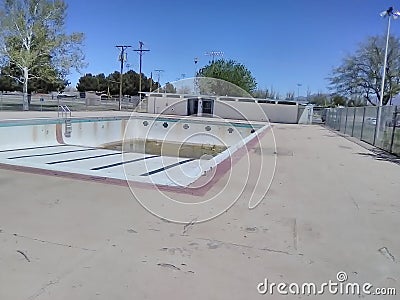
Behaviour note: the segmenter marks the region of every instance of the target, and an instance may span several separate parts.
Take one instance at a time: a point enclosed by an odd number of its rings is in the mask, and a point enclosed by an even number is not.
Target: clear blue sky
[[[308,86],[312,92],[327,91],[327,78],[334,66],[338,66],[344,56],[353,52],[366,37],[385,33],[387,21],[380,17],[379,13],[391,6],[400,8],[400,1],[368,0],[251,0],[244,1],[210,0],[197,1],[187,0],[155,0],[151,1],[123,0],[106,1],[102,0],[66,0],[69,6],[66,26],[67,32],[78,31],[86,33],[85,50],[88,66],[82,73],[103,73],[108,74],[119,68],[117,44],[133,45],[136,50],[140,39],[151,52],[145,54],[143,61],[143,71],[148,77],[153,69],[164,69],[161,79],[162,84],[168,81],[173,82],[184,74],[191,78],[195,72],[194,57],[199,57],[199,67],[206,65],[210,59],[203,53],[214,50],[223,51],[225,59],[233,59],[246,65],[256,78],[259,89],[272,87],[282,95],[289,91],[297,92],[297,83],[301,83],[300,95],[305,95]],[[138,73],[139,63],[138,54],[128,50],[128,63]],[[393,23],[391,34],[400,36],[400,20]],[[80,75],[74,73],[69,77],[74,86]]]

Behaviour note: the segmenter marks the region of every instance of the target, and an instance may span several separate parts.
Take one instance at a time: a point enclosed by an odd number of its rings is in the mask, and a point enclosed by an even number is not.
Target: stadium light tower
[[[387,64],[388,48],[390,35],[390,31],[391,19],[396,19],[400,16],[400,12],[399,11],[395,11],[393,7],[389,7],[386,11],[381,12],[380,15],[382,17],[387,17],[388,19],[387,28],[386,43],[384,59],[384,63],[382,73],[382,77],[381,90],[378,110],[377,125],[375,133],[375,141],[378,139],[379,135],[380,128],[381,122],[382,108],[383,104],[384,90],[386,73]]]
[[[195,95],[197,91],[198,81],[197,77],[198,73],[197,65],[199,61],[199,59],[200,58],[196,57],[194,59],[194,65],[195,69],[193,80],[193,92]]]
[[[160,81],[160,77],[162,72],[163,72],[165,71],[161,69],[157,69],[153,71],[157,73],[157,80],[158,84],[157,93],[159,93],[159,90],[161,86]]]
[[[221,56],[221,58],[224,54],[224,52],[220,51],[209,51],[211,52],[206,52],[205,55],[208,56],[212,57],[212,62],[216,61],[215,60],[215,57]]]
[[[195,73],[195,78],[197,74],[197,63],[199,62],[199,58],[197,57],[194,58]]]
[[[303,85],[301,83],[297,83],[297,101],[299,101],[299,95],[300,87]]]

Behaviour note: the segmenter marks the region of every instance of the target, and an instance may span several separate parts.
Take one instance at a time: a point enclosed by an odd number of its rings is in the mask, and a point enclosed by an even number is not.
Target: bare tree
[[[385,38],[381,36],[369,38],[366,42],[359,47],[355,54],[347,56],[341,65],[333,70],[333,76],[329,78],[331,85],[331,89],[337,93],[348,97],[361,96],[365,98],[368,102],[374,105],[378,104],[382,92],[384,93],[383,98],[384,106],[388,103],[391,97],[397,95],[400,91],[400,39],[391,36],[389,40],[388,59],[384,90],[381,92],[382,71],[384,59],[385,47]]]
[[[294,100],[295,98],[295,92],[291,91],[292,92],[287,92],[286,95],[285,100]]]

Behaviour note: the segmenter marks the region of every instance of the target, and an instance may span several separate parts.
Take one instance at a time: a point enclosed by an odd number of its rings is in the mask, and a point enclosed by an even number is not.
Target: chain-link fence
[[[61,98],[56,95],[42,94],[43,95],[38,94],[34,95],[28,95],[29,105],[29,110],[34,111],[57,111],[60,105],[66,105],[73,111],[94,111],[115,110],[119,110],[119,99],[115,98],[111,99],[92,98],[88,97],[84,98],[76,97]],[[23,94],[4,93],[0,93],[0,111],[23,111]],[[134,110],[137,106],[140,100],[138,96],[136,97],[124,97],[121,103],[122,109],[130,111]]]
[[[378,107],[357,107],[335,108],[327,109],[326,114],[326,119],[325,123],[328,127],[359,139],[384,150],[400,156],[400,107],[396,106],[387,106],[382,108],[380,122],[378,122],[379,117],[378,116],[379,111]]]

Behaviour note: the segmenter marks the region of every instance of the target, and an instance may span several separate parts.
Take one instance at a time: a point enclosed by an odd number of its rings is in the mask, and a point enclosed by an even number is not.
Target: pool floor
[[[176,142],[155,140],[143,139],[134,139],[126,141],[107,144],[104,148],[113,150],[136,153],[145,153],[154,155],[187,158],[193,158],[210,159],[228,148],[225,146],[212,144],[204,144],[184,142]]]
[[[11,165],[58,171],[113,179],[128,180],[171,186],[185,186],[191,183],[203,173],[202,166],[203,160],[190,158],[162,156],[150,154],[132,153],[123,153],[119,151],[98,148],[68,145],[50,145],[48,146],[35,146],[13,149],[0,150],[0,163]]]

